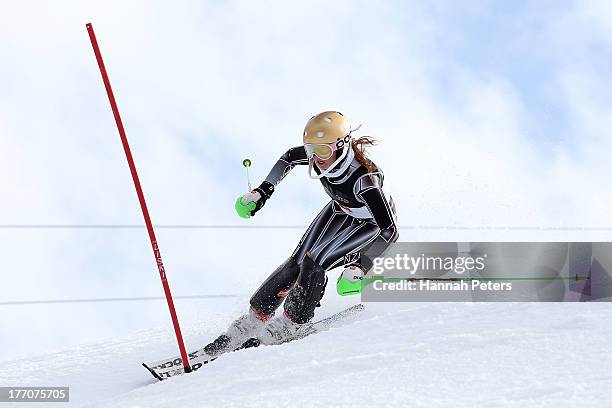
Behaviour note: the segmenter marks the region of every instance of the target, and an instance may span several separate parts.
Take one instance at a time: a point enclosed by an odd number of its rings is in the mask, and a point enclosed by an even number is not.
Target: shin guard
[[[320,265],[316,264],[310,256],[306,256],[302,262],[296,284],[291,290],[288,295],[284,306],[286,315],[295,323],[305,323],[312,319],[315,310],[324,294],[325,286],[327,281],[325,271]]]
[[[252,297],[250,301],[251,306],[258,312],[262,314],[272,314],[279,306],[287,295],[289,289],[293,286],[297,279],[299,274],[299,268],[292,256],[281,265],[265,280]]]

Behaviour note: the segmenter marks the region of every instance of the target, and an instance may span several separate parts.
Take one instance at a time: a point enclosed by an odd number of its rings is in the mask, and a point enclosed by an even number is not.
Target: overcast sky
[[[611,118],[612,5],[605,1],[246,1],[23,1],[4,6],[0,18],[0,224],[143,224],[125,159],[85,28],[87,21],[94,24],[138,167],[153,220],[158,224],[193,224],[306,225],[327,200],[318,182],[308,179],[305,168],[295,168],[260,215],[246,222],[233,213],[234,198],[247,190],[242,158],[251,157],[253,182],[258,184],[285,149],[300,144],[304,121],[321,110],[339,110],[381,142],[370,155],[385,172],[403,226],[473,226],[612,227],[612,199],[609,125]],[[3,267],[0,301],[162,295],[145,230],[0,230],[0,251]],[[175,294],[250,293],[264,276],[287,256],[301,235],[301,230],[211,231],[161,230],[158,235]],[[0,334],[0,357],[51,347],[167,322],[163,304],[123,307],[121,313],[84,307],[67,312],[47,307],[0,307],[0,321],[8,322]],[[610,232],[469,232],[405,230],[401,238],[416,240],[609,240]],[[31,339],[48,332],[44,344]],[[78,323],[79,334],[68,335]]]

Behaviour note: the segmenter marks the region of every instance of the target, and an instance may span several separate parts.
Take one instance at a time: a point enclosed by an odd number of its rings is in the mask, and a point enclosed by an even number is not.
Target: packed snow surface
[[[71,386],[71,406],[98,407],[235,407],[323,406],[502,407],[612,407],[612,356],[611,352],[612,322],[609,304],[511,303],[368,303],[365,310],[343,326],[288,344],[251,349],[225,355],[194,373],[161,382],[157,381],[139,364],[177,354],[175,340],[170,327],[139,331],[125,338],[108,339],[57,352],[2,362],[2,385]],[[206,300],[219,303],[218,312],[188,320],[184,330],[189,349],[200,347],[220,332],[236,314],[236,307],[221,307],[224,300]],[[331,294],[316,315],[321,318],[358,301],[357,297],[340,298]],[[198,309],[198,300],[180,305]]]

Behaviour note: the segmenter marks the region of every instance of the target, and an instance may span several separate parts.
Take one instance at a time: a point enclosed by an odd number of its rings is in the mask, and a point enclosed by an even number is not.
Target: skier
[[[326,111],[309,118],[303,133],[303,145],[289,149],[276,163],[261,185],[237,200],[236,209],[239,215],[245,218],[255,215],[272,195],[280,181],[297,165],[308,165],[309,176],[320,181],[331,200],[311,223],[291,256],[268,277],[251,298],[249,312],[233,322],[225,333],[204,348],[207,354],[214,355],[239,348],[250,339],[256,338],[263,344],[279,344],[292,339],[303,325],[313,319],[315,307],[319,306],[327,283],[326,271],[341,265],[348,265],[341,277],[347,275],[349,280],[356,279],[355,271],[366,272],[371,266],[366,257],[360,257],[373,243],[381,243],[378,247],[384,248],[398,239],[394,202],[383,194],[383,172],[365,155],[364,147],[373,144],[374,140],[366,136],[354,139],[351,134],[357,129],[351,129],[345,116],[335,111]],[[284,300],[284,313],[274,317],[275,311]]]

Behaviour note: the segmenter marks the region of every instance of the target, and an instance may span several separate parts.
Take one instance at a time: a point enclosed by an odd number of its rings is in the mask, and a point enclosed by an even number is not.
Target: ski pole
[[[242,163],[245,168],[246,168],[246,172],[248,187],[248,191],[251,192],[252,190],[251,182],[250,180],[249,167],[250,167],[252,163],[250,159],[246,158],[247,159],[244,159]]]
[[[147,229],[158,270],[162,283],[165,295],[170,312],[185,372],[188,373],[192,371],[189,362],[176,312],[161,255],[143,193],[133,158],[126,135],[109,79],[96,38],[93,27],[91,23],[87,23],[86,26],[94,52],[107,94],[126,156]]]

